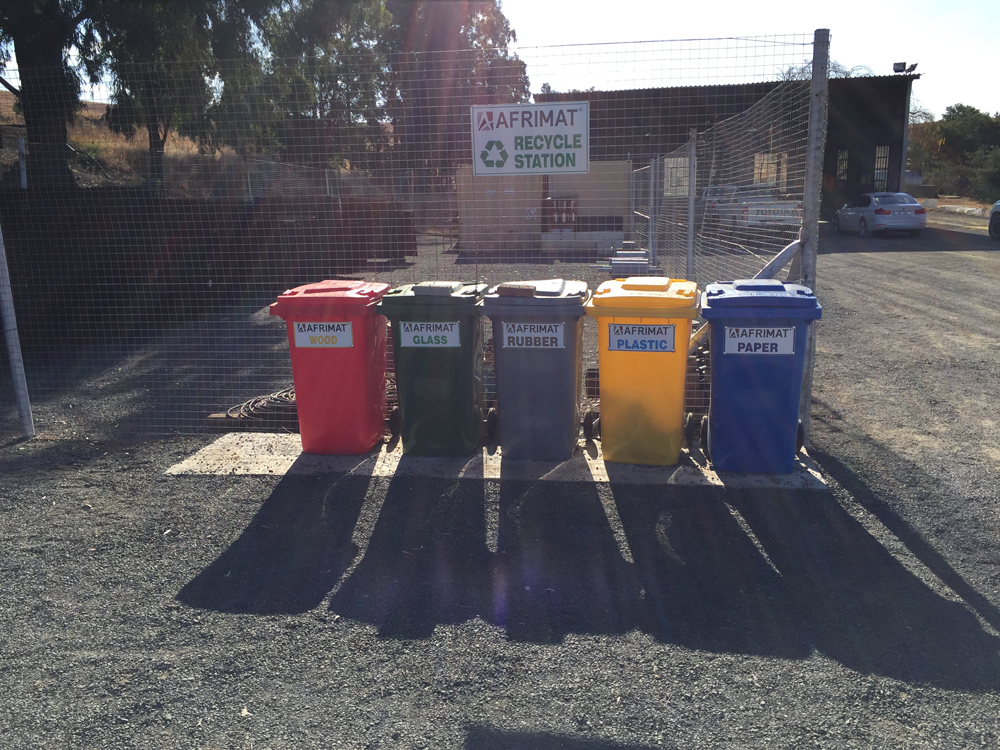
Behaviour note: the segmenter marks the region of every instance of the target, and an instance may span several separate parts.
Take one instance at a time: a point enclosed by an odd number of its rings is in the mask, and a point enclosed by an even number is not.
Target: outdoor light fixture
[[[908,67],[907,66],[906,62],[898,62],[893,64],[893,73],[912,73],[917,67],[916,62]]]

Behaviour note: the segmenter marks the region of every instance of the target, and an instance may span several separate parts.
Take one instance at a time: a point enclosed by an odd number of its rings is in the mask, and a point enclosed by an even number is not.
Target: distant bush
[[[925,184],[935,184],[942,193],[964,196],[990,203],[1000,199],[1000,115],[991,116],[971,106],[957,104],[948,108],[941,120],[910,124],[908,160],[909,167],[922,173]]]

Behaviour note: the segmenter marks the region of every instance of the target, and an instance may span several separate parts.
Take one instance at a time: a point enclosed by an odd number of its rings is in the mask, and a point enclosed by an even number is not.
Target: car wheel
[[[861,218],[859,222],[858,231],[859,237],[864,238],[868,238],[870,235],[865,219]]]
[[[839,221],[839,217],[834,216],[832,224],[833,226],[833,231],[836,233],[841,233],[842,229]]]
[[[916,238],[920,236],[921,234],[921,230],[917,229],[918,230],[909,230],[908,234],[912,238]]]
[[[989,235],[992,239],[1000,241],[1000,213],[994,213],[991,217],[989,225]]]

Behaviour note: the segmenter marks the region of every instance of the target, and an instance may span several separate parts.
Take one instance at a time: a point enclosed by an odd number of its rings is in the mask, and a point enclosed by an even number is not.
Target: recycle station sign
[[[477,176],[529,174],[564,174],[589,173],[589,102],[561,102],[555,103],[485,106],[471,106],[473,174]]]

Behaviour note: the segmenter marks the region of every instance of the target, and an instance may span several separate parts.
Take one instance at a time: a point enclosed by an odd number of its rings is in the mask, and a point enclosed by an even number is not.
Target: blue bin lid
[[[584,313],[584,306],[591,296],[587,282],[574,280],[552,279],[504,283],[491,288],[484,299],[483,313],[489,316],[497,316],[510,315],[515,316],[536,315],[575,316],[582,317]]]
[[[702,317],[706,319],[730,317],[780,317],[810,319],[820,319],[822,309],[812,290],[802,285],[785,283],[771,279],[747,279],[708,285],[702,297]]]

